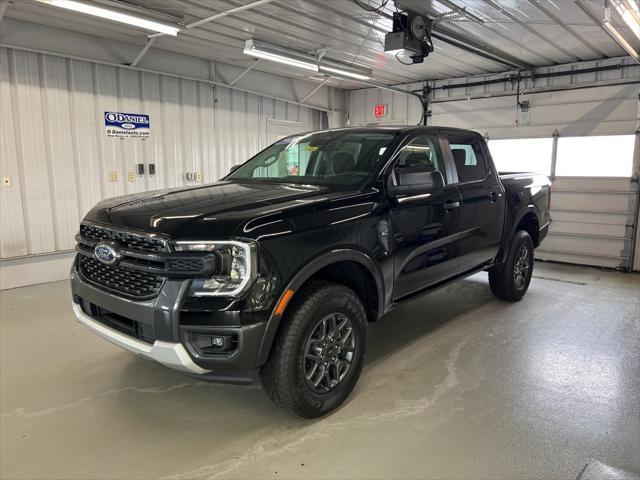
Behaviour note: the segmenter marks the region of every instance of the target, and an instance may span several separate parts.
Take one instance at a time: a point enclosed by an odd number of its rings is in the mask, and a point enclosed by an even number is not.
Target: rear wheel
[[[277,404],[304,418],[319,417],[339,407],[351,393],[360,375],[366,350],[366,316],[364,308],[358,296],[349,288],[339,284],[321,281],[311,283],[298,292],[284,319],[274,344],[270,358],[260,372],[261,383],[268,396]]]
[[[523,230],[519,230],[515,234],[509,247],[506,262],[489,270],[489,279],[490,287],[495,296],[503,300],[510,301],[519,301],[525,294],[529,286],[533,270],[533,242],[529,234]]]

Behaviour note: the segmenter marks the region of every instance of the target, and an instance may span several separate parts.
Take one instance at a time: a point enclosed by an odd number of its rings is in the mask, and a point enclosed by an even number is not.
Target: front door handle
[[[445,210],[450,210],[461,207],[460,206],[460,202],[458,201],[447,201],[444,205]]]

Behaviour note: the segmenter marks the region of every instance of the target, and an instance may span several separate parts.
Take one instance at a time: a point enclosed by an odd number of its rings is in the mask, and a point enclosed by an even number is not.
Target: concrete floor
[[[341,410],[319,421],[300,421],[271,405],[259,388],[203,384],[123,351],[93,335],[74,321],[66,281],[1,292],[0,379],[1,397],[0,474],[2,478],[388,478],[577,478],[591,460],[632,472],[640,472],[640,275],[538,263],[535,274],[588,283],[583,286],[535,278],[525,299],[514,305],[495,300],[489,290],[483,273],[401,307],[370,328],[370,349],[364,373],[350,400]]]

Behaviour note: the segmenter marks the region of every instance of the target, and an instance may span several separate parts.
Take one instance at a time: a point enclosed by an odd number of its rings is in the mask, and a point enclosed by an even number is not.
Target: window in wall
[[[526,139],[489,140],[488,144],[491,155],[498,171],[502,173],[517,172],[533,172],[550,175],[551,171],[551,166],[553,138],[530,138]]]
[[[556,163],[556,176],[592,176],[615,177],[630,177],[632,173],[633,156],[635,140],[635,135],[611,135],[607,136],[571,137],[559,137],[558,142],[558,147]]]

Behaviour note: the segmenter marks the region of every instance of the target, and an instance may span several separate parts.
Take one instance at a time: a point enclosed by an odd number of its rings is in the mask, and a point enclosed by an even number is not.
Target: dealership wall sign
[[[107,137],[120,138],[131,138],[148,139],[150,136],[150,116],[145,114],[113,112],[104,112],[105,133]]]

